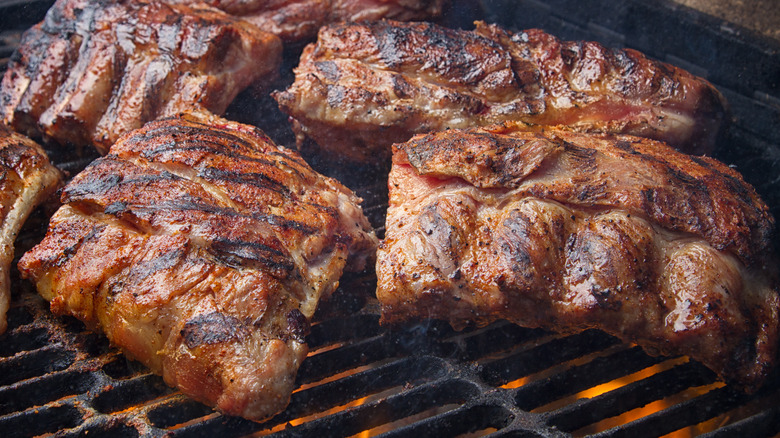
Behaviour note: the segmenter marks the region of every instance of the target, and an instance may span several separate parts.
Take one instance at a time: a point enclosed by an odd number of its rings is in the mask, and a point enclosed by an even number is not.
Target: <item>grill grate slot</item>
[[[748,395],[729,387],[719,387],[699,396],[674,405],[662,411],[642,417],[618,429],[605,431],[597,436],[622,437],[648,437],[670,432],[708,420],[757,398],[761,395],[762,391],[756,394]],[[652,435],[648,431],[652,431]]]
[[[602,332],[594,330],[590,330],[579,334],[561,338],[557,338],[529,350],[484,364],[482,378],[491,385],[499,386],[553,366],[560,363],[582,356],[595,351],[599,351],[618,343],[617,339]]]
[[[339,412],[331,416],[313,421],[294,428],[290,428],[279,433],[280,437],[291,436],[329,436],[335,434],[347,436],[416,414],[430,409],[463,404],[468,399],[478,394],[478,390],[472,382],[456,380],[447,380],[430,383],[378,401],[364,404]]]
[[[758,436],[771,436],[780,433],[780,404],[776,404],[775,406],[771,407],[760,413],[705,434],[701,435],[702,438],[723,438],[739,436],[749,437]]]
[[[490,355],[494,355],[509,350],[516,349],[518,345],[527,344],[549,335],[551,333],[538,329],[528,329],[509,323],[490,325],[486,330],[481,331],[473,335],[461,336],[459,341],[463,360],[475,360],[483,358]]]
[[[0,429],[4,431],[5,436],[11,438],[41,435],[47,433],[53,433],[59,430],[71,428],[76,426],[82,422],[81,414],[77,408],[67,405],[59,406],[55,405],[38,408],[33,411],[21,412],[0,420]]]
[[[131,407],[141,405],[173,392],[173,390],[165,384],[161,377],[152,374],[148,374],[119,382],[112,383],[106,385],[107,389],[96,396],[93,403],[94,408],[99,412],[109,414],[125,410]]]
[[[518,388],[515,398],[515,403],[522,409],[530,411],[559,399],[596,386],[611,380],[618,376],[638,371],[661,362],[664,358],[647,356],[638,346],[611,355],[597,358],[583,365],[573,367],[567,370],[544,379],[528,383]]]
[[[166,401],[155,407],[148,412],[147,416],[153,426],[164,429],[171,429],[177,426],[195,419],[213,415],[213,410],[202,404],[182,396],[180,396]]]
[[[562,430],[571,432],[593,423],[628,411],[678,393],[690,387],[705,385],[714,382],[714,375],[700,365],[688,362],[668,370],[657,373],[644,379],[589,399],[581,399],[560,409],[550,412],[546,414],[548,424]]]
[[[138,430],[130,426],[122,424],[99,424],[99,425],[88,427],[83,430],[82,436],[87,436],[90,438],[134,438],[140,436]]]
[[[317,412],[327,410],[390,388],[417,384],[439,378],[446,372],[447,368],[439,359],[425,357],[418,359],[408,358],[396,361],[311,388],[294,393],[292,398],[290,408],[279,417],[285,421],[300,417],[311,415]]]
[[[34,351],[21,354],[7,360],[0,364],[0,386],[7,385],[24,380],[44,375],[56,371],[60,371],[66,369],[73,363],[74,357],[73,352],[64,350],[55,345],[53,346],[46,346]]]
[[[437,436],[454,436],[473,433],[480,430],[480,436],[504,428],[514,420],[513,413],[502,406],[490,405],[478,405],[458,409],[435,416],[413,424],[397,428],[382,435],[382,437]],[[523,437],[535,437],[540,435],[530,433]]]
[[[46,347],[49,342],[49,333],[45,328],[39,327],[31,327],[26,329],[21,329],[9,334],[0,345],[0,357],[9,357],[21,352],[40,349]],[[16,324],[11,321],[12,326]]]
[[[310,384],[369,363],[378,362],[391,357],[384,344],[382,339],[376,338],[353,345],[345,346],[310,357],[301,365],[298,380],[298,384]]]
[[[5,387],[0,390],[0,400],[5,400],[0,406],[0,414],[5,414],[16,411],[20,411],[40,406],[52,401],[86,392],[91,388],[96,376],[88,372],[66,371],[53,373],[40,377]]]

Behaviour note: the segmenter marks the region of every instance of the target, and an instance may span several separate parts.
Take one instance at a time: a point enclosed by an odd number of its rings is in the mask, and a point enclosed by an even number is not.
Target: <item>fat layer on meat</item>
[[[237,94],[251,83],[266,81],[277,75],[281,59],[281,42],[277,37],[205,4],[172,5],[156,0],[128,1],[58,0],[49,11],[44,20],[24,33],[17,52],[13,55],[0,87],[0,118],[15,129],[34,138],[42,137],[49,143],[79,147],[92,145],[104,154],[121,134],[141,127],[145,122],[193,108],[202,108],[221,115]]]
[[[63,207],[53,215],[45,240],[22,257],[19,266],[23,277],[33,280],[54,313],[74,315],[92,329],[101,330],[130,357],[141,361],[182,392],[225,413],[260,421],[285,408],[294,387],[296,371],[308,352],[304,337],[319,300],[333,292],[344,269],[363,269],[368,258],[373,258],[376,240],[354,194],[338,182],[314,172],[295,152],[275,145],[259,129],[211,116],[187,114],[150,123],[122,138],[105,157],[99,159],[72,180],[62,191]]]
[[[0,123],[0,272],[0,334],[6,331],[7,325],[6,315],[10,301],[10,272],[14,254],[14,242],[19,232],[32,211],[52,195],[61,184],[61,174],[50,162],[42,147],[30,139],[12,131]]]
[[[419,136],[395,146],[389,183],[390,199],[385,236],[377,255],[378,297],[381,305],[384,324],[424,317],[448,320],[456,327],[506,319],[527,327],[541,327],[565,333],[596,327],[655,353],[690,355],[726,379],[755,390],[773,367],[777,353],[779,300],[771,237],[775,225],[767,207],[736,171],[713,159],[684,155],[659,142],[630,136],[576,133],[569,130],[509,124],[485,129],[455,130]]]
[[[703,153],[712,149],[726,113],[726,103],[722,96],[709,82],[671,65],[652,60],[632,49],[611,49],[594,42],[563,41],[538,29],[510,33],[497,26],[478,22],[474,31],[455,30],[428,23],[402,23],[388,20],[374,23],[344,23],[325,27],[319,32],[318,41],[306,47],[295,70],[295,81],[287,90],[274,94],[280,108],[294,119],[293,126],[300,143],[308,138],[324,149],[362,162],[389,156],[391,143],[407,141],[414,134],[457,128],[467,128],[514,120],[547,125],[568,125],[577,130],[629,134],[661,140],[689,153]]]

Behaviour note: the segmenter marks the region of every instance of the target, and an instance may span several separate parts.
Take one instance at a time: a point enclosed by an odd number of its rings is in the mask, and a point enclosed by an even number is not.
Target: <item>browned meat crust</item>
[[[43,149],[36,143],[28,138],[13,132],[0,123],[0,293],[0,335],[7,329],[6,313],[9,307],[10,297],[10,271],[14,253],[14,242],[24,223],[33,209],[51,196],[60,185],[62,175],[49,161]]]
[[[690,355],[729,380],[755,390],[773,366],[777,353],[780,304],[770,238],[775,224],[765,204],[734,170],[712,159],[686,156],[659,142],[628,136],[577,133],[562,129],[508,125],[486,129],[456,130],[420,136],[395,148],[389,184],[390,196],[386,237],[377,254],[378,297],[382,305],[383,323],[429,317],[449,320],[456,328],[472,322],[482,324],[504,318],[525,326],[569,332],[596,327],[657,353]]]
[[[287,42],[305,41],[314,38],[321,27],[328,24],[349,21],[374,21],[384,18],[402,21],[425,20],[439,17],[447,0],[204,0],[209,4],[251,22],[265,31],[271,32]],[[192,3],[202,0],[167,0],[177,2]]]
[[[631,134],[665,141],[686,152],[704,153],[712,148],[726,113],[724,98],[710,83],[676,67],[649,59],[637,51],[609,49],[595,42],[563,41],[536,29],[511,34],[496,26],[477,22],[475,31],[452,30],[432,24],[383,21],[369,24],[340,24],[322,28],[316,43],[306,47],[295,71],[295,80],[288,90],[274,94],[281,109],[295,120],[294,125],[299,141],[308,136],[322,148],[362,161],[375,160],[384,153],[388,156],[392,142],[405,142],[414,134],[454,128],[465,128],[512,120],[549,125],[569,125],[576,130]]]
[[[49,142],[80,147],[91,144],[104,154],[121,134],[141,127],[145,122],[195,107],[221,114],[237,94],[251,83],[277,75],[281,59],[281,41],[273,35],[206,5],[171,5],[155,0],[130,1],[58,0],[50,10],[44,20],[24,33],[18,51],[12,58],[0,88],[0,117],[15,129],[34,138],[42,136]]]
[[[188,395],[226,413],[260,421],[282,410],[289,401],[298,367],[308,352],[303,339],[319,299],[333,292],[344,269],[362,269],[377,243],[355,195],[336,181],[317,174],[294,152],[275,145],[258,129],[214,117],[187,115],[150,123],[120,139],[107,156],[94,162],[62,190],[63,207],[53,216],[45,240],[22,257],[19,267],[23,277],[32,279],[55,313],[74,315],[91,328],[105,332],[111,342],[164,377],[165,381]]]

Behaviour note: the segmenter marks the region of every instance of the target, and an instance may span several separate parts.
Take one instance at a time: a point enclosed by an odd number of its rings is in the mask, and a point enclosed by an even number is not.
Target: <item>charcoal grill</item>
[[[101,336],[89,332],[76,319],[53,316],[28,283],[15,278],[8,332],[0,338],[0,435],[10,438],[54,434],[61,437],[342,436],[426,436],[561,437],[590,435],[600,437],[654,437],[658,436],[751,437],[772,436],[780,433],[780,373],[775,372],[760,391],[749,396],[718,381],[712,372],[685,357],[654,357],[595,329],[569,337],[503,323],[457,332],[438,320],[390,328],[380,326],[374,295],[375,277],[368,272],[347,276],[333,298],[318,310],[308,341],[312,351],[298,373],[298,387],[287,410],[264,424],[223,416],[167,387],[161,378],[123,356]],[[709,78],[725,94],[732,106],[735,122],[716,154],[719,159],[736,166],[764,197],[776,218],[780,215],[780,43],[669,2],[574,0],[570,1],[458,0],[443,21],[451,26],[468,27],[473,19],[483,19],[515,29],[539,27],[564,39],[593,39],[614,47],[631,47]],[[377,169],[356,169],[309,155],[314,166],[344,181],[366,199],[363,207],[381,234],[388,193]],[[228,118],[259,125],[281,144],[292,144],[292,134],[271,99],[245,92],[229,110]],[[0,1],[0,59],[9,57],[21,31],[42,18],[51,1]],[[20,252],[40,238],[46,226],[44,213],[29,222],[18,243]],[[300,47],[287,49],[287,70],[296,63]],[[276,87],[283,88],[292,78],[287,73]],[[84,163],[61,163],[76,169]]]

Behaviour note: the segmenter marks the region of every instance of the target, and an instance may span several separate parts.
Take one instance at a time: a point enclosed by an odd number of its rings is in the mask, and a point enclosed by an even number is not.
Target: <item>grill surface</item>
[[[776,372],[760,392],[748,396],[717,381],[709,370],[684,358],[653,357],[597,330],[566,337],[504,323],[458,333],[437,320],[394,328],[380,327],[373,295],[376,280],[370,272],[345,278],[334,298],[320,307],[308,341],[312,351],[299,372],[298,387],[287,410],[264,425],[222,416],[167,387],[161,379],[119,353],[101,336],[88,332],[77,319],[54,317],[29,284],[15,277],[8,332],[0,338],[0,435],[16,437],[55,433],[59,436],[293,436],[445,436],[558,437],[590,435],[609,437],[652,437],[682,430],[681,436],[769,436],[780,433],[780,373]],[[780,44],[667,2],[609,1],[462,0],[449,12],[444,24],[465,28],[479,18],[516,29],[539,27],[562,38],[598,40],[613,47],[631,47],[709,78],[729,98],[736,121],[716,156],[738,168],[768,202],[775,216],[780,216]],[[381,234],[387,200],[383,169],[356,169],[306,153],[313,166],[345,182],[365,198],[364,209]],[[292,144],[292,134],[272,99],[245,92],[229,110],[228,118],[258,125],[281,144]],[[9,56],[21,30],[40,19],[51,1],[0,1],[0,59]],[[28,225],[18,244],[18,255],[39,239],[46,227],[46,215],[40,212]],[[287,50],[285,75],[275,88],[282,88],[292,80],[288,70],[296,64],[300,47]],[[72,171],[86,163],[62,163]]]

